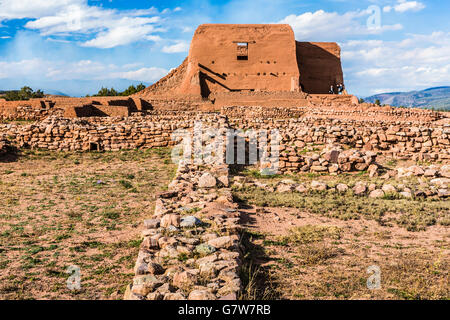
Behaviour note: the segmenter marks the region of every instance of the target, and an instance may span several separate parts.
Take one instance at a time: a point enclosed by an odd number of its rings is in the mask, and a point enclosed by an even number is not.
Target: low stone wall
[[[335,173],[361,171],[369,171],[372,176],[376,174],[378,167],[375,163],[377,155],[375,152],[369,151],[360,151],[352,149],[348,150],[344,150],[338,146],[328,146],[320,153],[315,153],[313,152],[309,155],[299,154],[296,152],[286,150],[282,145],[279,166],[279,171],[283,173],[306,172],[329,173]]]
[[[396,159],[424,160],[448,163],[450,159],[450,126],[429,123],[347,120],[307,118],[280,119],[255,117],[228,117],[231,128],[241,129],[245,132],[251,129],[255,131],[263,129],[269,131],[277,128],[281,136],[280,151],[282,168],[301,170],[306,164],[310,167],[322,166],[325,160],[319,154],[317,159],[307,159],[317,157],[314,153],[319,153],[323,147],[331,145],[338,146],[343,150],[350,149],[360,152],[372,151]],[[18,147],[25,147],[67,151],[110,150],[162,147],[175,145],[171,135],[176,129],[191,129],[196,121],[201,121],[204,127],[217,127],[219,120],[227,116],[216,113],[186,112],[167,110],[147,111],[145,116],[115,117],[92,117],[84,119],[71,119],[52,117],[43,121],[24,126],[4,124],[0,125],[0,133],[7,133]],[[365,154],[361,154],[355,158],[364,158]],[[346,171],[343,165],[339,170]],[[329,160],[325,167],[329,168]]]
[[[367,121],[349,120],[305,119],[250,119],[234,118],[229,120],[231,126],[245,130],[251,129],[255,130],[264,129],[269,130],[278,129],[282,138],[280,149],[290,156],[299,156],[310,146],[336,144],[360,150],[367,150],[382,153],[386,156],[399,159],[424,160],[450,162],[450,125],[444,125],[422,124],[402,122]]]
[[[350,193],[357,196],[362,196],[372,198],[381,198],[388,196],[394,199],[402,198],[407,199],[428,198],[437,200],[450,198],[450,165],[438,166],[434,165],[428,167],[414,166],[407,168],[398,168],[394,170],[390,170],[381,176],[379,180],[397,178],[400,183],[394,184],[387,182],[368,183],[367,181],[358,181],[352,184],[330,182],[318,180],[314,180],[308,183],[296,183],[295,181],[288,179],[283,180],[271,185],[255,181],[247,177],[239,176],[234,177],[232,187],[237,189],[248,188],[259,188],[271,193],[275,192],[280,193],[290,193],[294,192],[306,194],[310,192],[328,192],[342,194]],[[401,180],[409,176],[421,177],[422,182],[419,184]]]
[[[111,151],[125,149],[162,147],[170,146],[175,143],[171,138],[172,131],[179,129],[188,129],[193,127],[196,118],[187,116],[176,119],[174,115],[166,116],[160,116],[154,115],[152,116],[121,118],[88,118],[90,120],[57,118],[49,118],[42,122],[36,123],[21,127],[3,126],[5,131],[15,138],[16,142],[19,147],[41,148],[42,149],[68,151],[79,151],[100,150]],[[219,114],[197,114],[197,118],[210,125],[217,125]]]
[[[242,287],[238,273],[241,262],[239,225],[240,215],[228,185],[228,165],[217,165],[207,169],[197,166],[180,163],[176,176],[169,186],[169,191],[159,195],[156,201],[154,216],[144,221],[143,240],[135,266],[135,276],[132,284],[127,287],[124,299],[129,300],[236,300]]]

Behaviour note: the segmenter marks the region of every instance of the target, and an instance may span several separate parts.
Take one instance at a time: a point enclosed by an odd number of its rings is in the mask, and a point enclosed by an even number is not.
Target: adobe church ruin
[[[236,105],[245,106],[300,107],[309,105],[308,94],[328,94],[331,88],[344,83],[340,57],[340,48],[336,43],[296,42],[292,28],[288,25],[246,25],[206,24],[198,27],[194,35],[188,56],[182,64],[156,83],[129,98],[117,98],[113,97],[32,99],[27,101],[0,102],[0,115],[4,118],[42,118],[54,113],[67,117],[106,116],[128,116],[132,113],[148,110],[189,110],[218,111],[224,106]],[[349,104],[352,97],[348,96],[340,100]]]
[[[340,47],[335,43],[324,43],[296,42],[292,28],[288,25],[235,25],[209,24],[199,26],[194,35],[187,60],[169,77],[164,79],[147,89],[147,93],[156,94],[164,93],[169,94],[200,95],[204,98],[208,98],[212,94],[222,92],[303,92],[315,94],[328,94],[331,86],[343,85],[343,76],[340,58]]]
[[[419,110],[402,110],[397,108],[376,106],[372,104],[359,104],[358,99],[344,91],[342,95],[329,93],[331,88],[336,93],[337,86],[344,84],[340,55],[340,48],[336,43],[324,42],[300,42],[295,40],[294,32],[289,25],[277,24],[206,24],[198,26],[191,43],[189,54],[182,64],[156,83],[129,97],[89,97],[83,98],[53,97],[23,101],[5,101],[0,98],[0,119],[42,120],[50,116],[56,116],[68,118],[89,117],[126,117],[136,114],[146,115],[157,112],[178,111],[206,112],[219,111],[228,116],[241,114],[250,115],[255,112],[255,108],[263,108],[256,113],[274,117],[333,117],[349,119],[356,118],[387,118],[400,117],[427,121],[440,119],[441,115],[429,111]]]

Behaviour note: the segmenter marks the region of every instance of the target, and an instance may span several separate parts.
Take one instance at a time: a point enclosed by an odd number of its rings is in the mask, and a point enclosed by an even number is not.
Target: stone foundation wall
[[[171,140],[171,135],[174,130],[192,128],[196,117],[187,115],[178,117],[174,115],[162,116],[152,116],[121,118],[89,118],[89,120],[58,118],[49,118],[42,122],[31,124],[23,127],[7,125],[0,126],[0,132],[3,131],[13,137],[19,147],[41,148],[42,149],[68,151],[78,151],[101,150],[110,151],[126,149],[164,147],[172,145],[176,142]],[[197,114],[197,118],[201,118],[206,123],[210,124],[216,122],[218,114],[211,114],[201,115]]]
[[[277,119],[265,117],[256,118],[257,110],[253,116],[228,117],[232,128],[245,130],[278,129],[282,137],[280,149],[282,163],[287,168],[301,168],[309,161],[306,156],[315,158],[314,151],[320,151],[325,146],[333,145],[357,151],[372,151],[392,158],[403,159],[435,161],[448,163],[450,159],[450,126],[427,123],[383,121],[372,121],[306,118]],[[161,147],[174,145],[171,135],[174,130],[193,128],[195,120],[203,121],[205,126],[216,124],[221,115],[217,113],[185,112],[166,110],[151,111],[144,116],[116,117],[93,117],[85,119],[48,118],[44,121],[24,126],[8,124],[0,125],[0,133],[7,133],[19,147],[25,147],[67,151],[110,150]],[[230,115],[236,115],[236,109],[230,109]]]
[[[245,130],[278,129],[282,138],[279,151],[284,155],[283,161],[286,161],[286,166],[300,167],[301,163],[296,159],[317,146],[340,145],[359,150],[379,152],[389,157],[400,159],[439,161],[446,163],[450,162],[450,125],[419,124],[403,122],[381,121],[338,120],[318,119],[249,119],[235,118],[229,120],[231,126]]]
[[[228,165],[223,165],[205,169],[198,166],[180,163],[176,176],[169,186],[169,191],[161,194],[157,197],[154,215],[144,221],[143,240],[135,266],[135,276],[132,283],[127,288],[124,300],[236,300],[242,287],[239,272],[241,262],[239,212],[228,187]]]

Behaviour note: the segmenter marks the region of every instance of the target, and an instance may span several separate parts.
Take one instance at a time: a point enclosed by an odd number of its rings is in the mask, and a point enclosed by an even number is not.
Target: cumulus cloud
[[[189,43],[185,41],[178,41],[174,44],[169,46],[165,46],[162,48],[162,52],[167,53],[178,53],[185,52],[189,51]]]
[[[51,16],[56,14],[68,6],[76,5],[81,6],[87,1],[81,0],[23,0],[19,1],[15,0],[2,0],[0,3],[0,21],[5,20],[29,18],[39,18],[45,16]]]
[[[416,12],[422,10],[426,7],[425,4],[422,3],[418,1],[417,1],[398,0],[396,5],[390,6],[385,6],[383,9],[384,12],[390,12],[393,10],[397,12],[402,13],[407,11],[411,11]]]
[[[114,73],[110,75],[114,78],[120,78],[124,79],[140,81],[149,82],[154,82],[158,80],[168,74],[168,70],[161,68],[152,67],[148,68],[142,68],[137,70],[122,72]]]
[[[342,43],[342,58],[347,81],[347,87],[351,86],[358,87],[362,93],[367,95],[379,92],[380,88],[389,88],[393,91],[406,91],[435,86],[444,85],[450,83],[450,33],[440,31],[429,34],[411,35],[402,41],[383,41],[379,40],[361,41],[350,41]]]
[[[80,44],[84,46],[102,48],[110,48],[143,40],[153,41],[159,39],[155,33],[164,32],[164,29],[158,26],[160,19],[158,10],[152,7],[148,9],[119,11],[114,9],[110,9],[89,5],[87,0],[2,0],[0,4],[0,21],[4,20],[28,18],[33,19],[25,24],[25,28],[39,31],[42,36],[64,37],[71,35],[82,35],[85,39]]]
[[[348,13],[341,14],[334,12],[327,12],[323,10],[319,10],[315,12],[307,12],[300,15],[289,15],[278,23],[283,23],[290,24],[294,31],[298,40],[308,39],[321,40],[332,40],[334,41],[355,35],[364,35],[379,34],[385,31],[402,29],[402,25],[398,24],[392,25],[383,25],[379,28],[367,28],[366,18],[371,14],[368,10],[347,12]]]

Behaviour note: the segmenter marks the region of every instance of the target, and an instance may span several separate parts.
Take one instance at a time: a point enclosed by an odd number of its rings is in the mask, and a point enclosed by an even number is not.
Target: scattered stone
[[[369,195],[370,198],[382,198],[385,194],[383,190],[377,189],[375,190],[373,190]]]
[[[389,184],[385,184],[382,186],[382,190],[386,193],[396,193],[397,191],[395,187]]]
[[[311,188],[314,190],[321,191],[325,191],[327,189],[327,185],[324,183],[319,181],[313,180],[311,183]]]
[[[378,166],[375,164],[371,164],[368,168],[369,177],[374,177],[378,175]]]
[[[355,195],[361,195],[365,194],[367,190],[367,186],[366,185],[364,182],[359,182],[353,187],[353,191]]]
[[[400,195],[405,198],[412,198],[412,196],[411,192],[407,191],[402,191],[404,192],[400,192]]]
[[[294,186],[293,185],[285,184],[279,184],[277,188],[277,192],[281,193],[292,192],[294,188]]]
[[[336,189],[340,192],[342,193],[346,192],[349,188],[346,184],[339,183],[341,184],[336,185]]]

